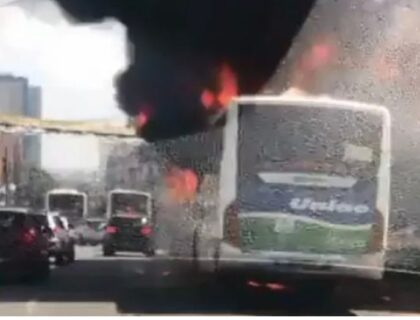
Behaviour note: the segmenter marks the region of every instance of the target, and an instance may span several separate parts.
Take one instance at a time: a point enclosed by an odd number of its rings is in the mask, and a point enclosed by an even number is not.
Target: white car
[[[52,232],[52,235],[50,239],[50,256],[54,256],[56,260],[56,264],[60,265],[66,262],[73,262],[75,259],[75,253],[74,242],[70,234],[70,225],[67,219],[56,212],[47,212],[46,214],[49,227]]]

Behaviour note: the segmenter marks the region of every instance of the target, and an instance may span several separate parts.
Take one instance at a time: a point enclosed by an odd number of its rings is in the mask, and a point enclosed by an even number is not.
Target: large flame
[[[188,202],[194,200],[198,189],[198,178],[196,174],[193,170],[189,169],[172,168],[169,172],[166,177],[166,182],[171,199],[179,203],[183,203]]]
[[[152,108],[148,105],[146,104],[137,109],[140,110],[135,119],[135,124],[137,129],[140,130],[149,122],[151,116],[151,112]]]
[[[297,65],[292,75],[292,86],[295,87],[310,91],[317,81],[319,73],[335,62],[338,56],[336,41],[333,35],[321,35],[303,54],[298,61]]]
[[[394,80],[401,75],[400,71],[395,61],[393,61],[387,57],[387,56],[382,53],[377,57],[376,57],[374,62],[375,74],[378,78],[379,79],[383,81],[390,81]]]
[[[201,101],[203,105],[206,109],[212,109],[227,108],[229,104],[234,97],[238,95],[238,85],[237,78],[234,72],[231,67],[227,64],[223,64],[219,70],[217,82],[218,80],[219,92],[213,92],[208,89],[204,89],[201,95]]]

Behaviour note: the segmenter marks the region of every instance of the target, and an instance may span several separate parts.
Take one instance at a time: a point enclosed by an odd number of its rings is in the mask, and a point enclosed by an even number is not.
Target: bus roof
[[[243,96],[238,97],[233,100],[232,104],[254,104],[269,105],[284,104],[300,107],[336,108],[339,109],[372,112],[387,118],[390,118],[388,109],[383,106],[379,105],[348,100],[343,100],[327,97],[329,96],[309,96],[289,95],[279,95],[275,96],[267,95]]]
[[[126,189],[119,188],[108,191],[110,194],[115,193],[134,194],[132,193],[140,195],[151,196],[151,193],[149,192],[141,191],[133,189]]]
[[[48,191],[47,193],[50,194],[65,194],[82,195],[86,195],[86,193],[79,191],[75,189],[57,188],[58,189],[53,189]]]

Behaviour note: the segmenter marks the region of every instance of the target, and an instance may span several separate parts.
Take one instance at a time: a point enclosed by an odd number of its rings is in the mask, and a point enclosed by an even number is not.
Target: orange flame
[[[210,91],[206,89],[202,92],[201,99],[201,101],[203,105],[206,109],[211,109],[214,104],[215,104],[215,99],[216,101],[214,94]]]
[[[377,77],[381,80],[386,81],[391,81],[396,79],[397,77],[401,76],[401,73],[395,61],[393,61],[385,56],[386,55],[381,55],[379,58],[375,56],[375,73]]]
[[[228,64],[223,65],[219,76],[220,78],[221,91],[219,92],[218,99],[219,103],[225,108],[229,105],[230,101],[238,94],[238,86],[236,77],[233,71]]]
[[[338,52],[335,36],[333,35],[321,35],[303,54],[299,60],[295,69],[292,75],[292,86],[298,88],[308,91],[311,91],[316,84],[324,69],[332,64],[337,60]]]
[[[322,68],[327,65],[335,58],[336,54],[336,50],[335,46],[331,43],[322,43],[322,42],[314,45],[303,57],[301,66],[304,71],[308,72],[312,72]]]
[[[137,128],[141,130],[150,120],[151,113],[152,109],[149,104],[143,104],[138,108],[139,112],[135,118],[135,124]]]
[[[185,169],[173,168],[169,173],[166,178],[166,182],[171,198],[180,203],[191,201],[195,198],[197,192],[198,186],[198,178],[195,172],[189,169]]]
[[[220,88],[219,92],[215,93],[208,89],[203,90],[201,97],[201,101],[204,107],[208,109],[227,108],[229,104],[234,97],[238,95],[238,84],[236,75],[228,64],[223,64],[218,75],[218,84]]]
[[[137,128],[141,129],[142,128],[146,125],[149,119],[149,118],[145,112],[140,112],[137,116],[135,121],[136,123]]]

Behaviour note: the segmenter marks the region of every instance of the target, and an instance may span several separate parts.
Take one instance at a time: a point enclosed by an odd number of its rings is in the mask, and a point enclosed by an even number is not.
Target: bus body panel
[[[354,271],[354,265],[368,278],[379,278],[383,272],[389,212],[390,166],[390,119],[388,111],[382,107],[358,103],[321,98],[310,99],[306,98],[270,97],[241,97],[229,109],[224,137],[224,151],[222,155],[218,216],[220,237],[226,239],[226,212],[233,203],[237,213],[239,241],[232,246],[225,242],[221,247],[220,264],[239,265],[234,261],[269,259],[273,264],[279,259],[287,264],[290,260],[300,264],[324,262],[334,256],[341,258],[329,262],[344,273],[346,268]],[[373,142],[378,139],[378,160],[374,171],[378,174],[365,180],[361,170],[358,179],[352,179],[351,175],[342,180],[342,175],[322,175],[294,170],[287,172],[255,172],[249,179],[249,172],[241,172],[240,146],[238,141],[241,137],[240,109],[239,104],[245,109],[250,105],[266,108],[272,107],[278,109],[306,110],[308,114],[316,109],[334,112],[364,113],[380,119],[380,137],[377,132],[371,132]],[[367,246],[376,232],[382,237],[376,250],[366,252]],[[277,138],[269,133],[261,143],[269,145]],[[250,150],[258,143],[257,139],[250,144]],[[365,150],[356,147],[356,155]],[[354,146],[350,146],[350,154],[354,153]],[[244,157],[246,162],[250,162],[249,157]],[[336,188],[327,187],[332,183]],[[310,181],[310,185],[305,185],[305,181]],[[255,263],[244,263],[249,266]],[[293,137],[301,137],[296,133]],[[258,139],[257,131],[254,136]]]

